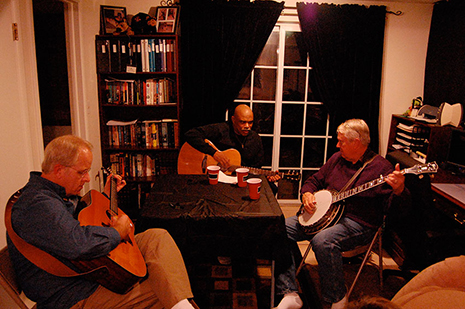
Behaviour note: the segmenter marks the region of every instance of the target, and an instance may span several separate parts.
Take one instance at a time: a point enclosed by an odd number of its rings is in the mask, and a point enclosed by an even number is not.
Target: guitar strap
[[[18,251],[32,263],[43,270],[53,275],[61,277],[68,277],[85,276],[90,275],[95,276],[97,271],[106,271],[106,267],[103,266],[84,273],[78,273],[50,254],[28,243],[23,239],[13,230],[11,222],[11,213],[13,205],[18,199],[21,194],[21,190],[19,190],[9,198],[5,211],[5,225],[9,236]]]
[[[377,155],[377,154],[374,153],[374,155],[366,161],[364,163],[359,169],[344,186],[339,192],[344,192],[353,182],[368,164],[374,160]],[[297,212],[297,215],[301,214],[304,208],[304,205],[302,204]]]
[[[344,192],[349,187],[362,171],[366,166],[367,165],[374,160],[374,158],[378,155],[376,154],[373,156],[368,160],[364,162],[364,163],[359,169],[345,185],[339,192]]]

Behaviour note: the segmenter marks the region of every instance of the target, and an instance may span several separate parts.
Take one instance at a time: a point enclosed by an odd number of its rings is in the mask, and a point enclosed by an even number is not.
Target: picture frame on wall
[[[161,6],[157,8],[156,12],[157,26],[157,33],[176,33],[177,25],[179,18],[180,6]]]
[[[127,25],[127,20],[126,9],[125,7],[107,6],[101,6],[100,13],[100,35],[118,34],[121,30],[123,25]]]

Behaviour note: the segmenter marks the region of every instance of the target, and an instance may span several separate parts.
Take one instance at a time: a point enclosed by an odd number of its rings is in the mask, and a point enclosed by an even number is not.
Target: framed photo
[[[120,31],[123,25],[127,25],[126,7],[105,6],[101,6],[100,28],[100,32],[102,35],[111,34],[115,34]]]
[[[163,7],[157,7],[156,13],[157,25],[157,33],[176,33],[176,28],[179,17],[180,6],[165,6],[167,7],[161,6]]]

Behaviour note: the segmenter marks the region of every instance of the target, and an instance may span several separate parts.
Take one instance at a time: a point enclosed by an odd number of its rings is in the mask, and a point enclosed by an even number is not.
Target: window
[[[265,150],[265,163],[264,168],[286,172],[293,170],[302,174],[301,182],[281,181],[279,185],[278,198],[282,200],[298,200],[302,182],[321,167],[326,162],[328,139],[329,117],[315,90],[312,68],[309,66],[308,55],[299,48],[303,44],[300,29],[298,23],[282,23],[278,22],[255,66],[245,83],[235,102],[247,104],[254,110],[254,129],[261,135]]]

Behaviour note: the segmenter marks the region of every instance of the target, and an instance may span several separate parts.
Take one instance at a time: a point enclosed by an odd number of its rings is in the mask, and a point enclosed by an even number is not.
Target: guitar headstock
[[[282,174],[282,178],[288,180],[296,181],[300,181],[301,177],[301,176],[300,172],[294,171],[289,171],[287,172],[283,172]]]
[[[110,167],[101,167],[101,169],[104,175],[105,174],[107,176],[111,175],[112,173],[113,175],[113,172]]]
[[[405,170],[403,171],[406,173],[416,174],[415,175],[431,173],[436,173],[438,169],[438,164],[435,162],[428,162],[430,163],[422,164],[418,164],[410,168],[403,169]]]

